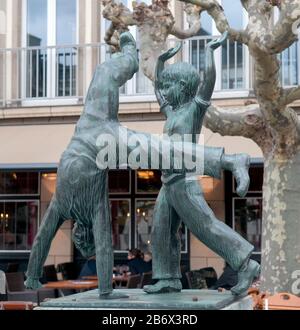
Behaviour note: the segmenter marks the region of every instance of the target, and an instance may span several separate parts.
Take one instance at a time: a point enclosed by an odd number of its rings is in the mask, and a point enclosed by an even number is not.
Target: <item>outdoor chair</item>
[[[62,275],[63,280],[74,280],[78,278],[79,274],[79,272],[75,263],[73,262],[65,262],[67,263],[62,263],[57,265],[57,272],[61,273]]]
[[[141,282],[141,275],[137,274],[139,275],[130,275],[128,278],[127,286],[126,287],[127,289],[138,288]]]
[[[19,268],[19,264],[17,263],[8,263],[7,266],[6,273],[13,273],[18,272]]]
[[[188,271],[190,272],[186,272],[186,276],[188,284],[188,288],[191,289],[208,289],[206,281],[204,277],[200,272],[196,271]]]
[[[152,284],[152,272],[145,272],[147,273],[143,273],[142,276],[140,284],[140,288],[142,288],[146,285],[148,285]]]
[[[43,267],[43,279],[47,282],[54,282],[58,281],[57,272],[55,266],[56,265],[47,265]]]
[[[45,300],[43,299],[50,298],[56,298],[55,290],[53,289],[42,288],[37,290],[26,290],[24,283],[24,274],[20,272],[16,273],[6,273],[6,278],[7,300],[10,301],[30,301],[39,304]]]
[[[185,273],[189,289],[207,289],[213,287],[217,280],[217,274],[214,268],[210,267],[206,267],[198,270],[193,270]]]

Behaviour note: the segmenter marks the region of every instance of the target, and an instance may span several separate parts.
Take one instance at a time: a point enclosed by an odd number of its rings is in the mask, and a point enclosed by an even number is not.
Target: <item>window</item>
[[[262,216],[262,198],[255,198],[249,197],[247,198],[234,198],[233,203],[234,201],[233,209],[234,207],[234,221],[233,228],[247,240],[254,245],[254,252],[261,252],[261,240]]]
[[[137,200],[136,205],[136,244],[137,248],[144,252],[151,250],[151,233],[155,200]]]
[[[77,49],[67,45],[72,45],[76,43],[77,31],[77,0],[27,0],[26,44],[27,49],[26,54],[26,98],[57,97],[66,97],[75,95],[76,87],[76,75]],[[52,47],[56,45],[60,47]]]
[[[298,85],[299,79],[298,75],[299,73],[298,63],[299,53],[299,43],[298,41],[293,44],[287,49],[282,52],[279,57],[281,61],[281,67],[280,71],[282,84],[284,86],[294,86]]]
[[[113,170],[109,171],[109,193],[113,194],[114,193],[130,193],[130,183],[131,173],[130,171],[122,170],[123,171],[117,170]]]
[[[264,168],[255,166],[256,167],[250,167],[249,170],[250,182],[249,186],[248,193],[260,193],[262,192],[263,182],[263,169]],[[234,187],[234,191],[236,194],[236,181],[232,178]]]
[[[153,218],[154,209],[156,200],[144,199],[138,199],[136,202],[136,244],[137,248],[144,252],[151,251],[151,237]],[[182,223],[180,228],[179,233],[181,240],[181,251],[187,253],[187,230],[184,224]]]
[[[162,184],[161,181],[161,172],[157,170],[138,170],[140,171],[136,171],[136,192],[139,193],[158,193],[160,189]]]
[[[192,65],[196,67],[200,75],[200,78],[202,82],[204,78],[205,60],[205,48],[207,44],[211,41],[211,38],[206,35],[204,36],[206,37],[190,41],[190,51],[191,57],[190,61]]]
[[[111,213],[112,224],[113,242],[113,247],[115,251],[123,251],[128,250],[130,246],[131,228],[130,200],[124,200],[110,199]]]
[[[212,35],[213,27],[213,21],[210,15],[208,15],[206,11],[201,14],[201,27],[199,35],[206,36]]]
[[[26,251],[31,249],[35,235],[36,235],[38,220],[38,201],[0,201],[0,250],[5,251],[15,251],[17,250]]]
[[[153,84],[151,80],[145,76],[142,70],[141,66],[140,65],[139,71],[135,74],[133,82],[135,85],[134,87],[133,85],[134,91],[134,93],[139,94],[152,94],[154,93],[154,89]],[[136,33],[136,30],[135,32],[137,45],[138,49],[140,46],[139,34]],[[140,51],[139,54],[140,56]]]
[[[47,17],[48,15],[47,0],[27,0],[27,22],[26,43],[27,47],[33,47],[27,53],[27,66],[26,97],[45,97],[47,88],[47,52],[45,48],[48,42],[47,31]]]
[[[148,95],[150,94],[154,94],[154,88],[151,80],[146,77],[140,67],[139,71],[133,76],[133,78],[120,88],[120,95],[127,95],[144,94]],[[111,23],[108,19],[103,19],[101,29],[101,39],[104,44],[104,38],[105,34]],[[137,32],[137,26],[130,26],[129,28],[130,32],[135,38],[137,44],[137,48],[139,48],[139,36]],[[108,59],[111,55],[109,51],[109,47],[105,44],[105,52],[102,51],[101,61],[103,62]],[[131,1],[125,0],[117,0],[116,3],[121,3],[132,11],[133,9]],[[143,2],[148,5],[151,5],[151,0],[143,0],[145,1],[138,0],[137,3]]]
[[[243,16],[243,8],[240,0],[221,0],[221,4],[224,10],[226,16],[228,20],[230,27],[234,29],[238,29],[238,30],[242,29],[244,25]]]
[[[278,57],[281,63],[280,70],[281,81],[282,85],[286,87],[299,85],[299,78],[300,80],[299,71],[299,41],[294,42],[289,48],[284,50]],[[274,25],[278,21],[280,14],[278,7],[274,7]]]
[[[256,164],[251,166],[249,170],[250,182],[249,190],[244,198],[239,197],[236,192],[236,183],[231,173],[225,171],[225,204],[227,205],[225,210],[226,214],[226,223],[230,226],[254,246],[254,254],[261,254],[262,216],[263,209],[262,206],[263,165]]]
[[[222,89],[240,89],[245,88],[244,79],[244,74],[245,70],[244,65],[244,50],[245,46],[240,43],[228,40],[222,47]],[[224,9],[225,13],[231,27],[238,30],[243,29],[243,8],[239,0],[231,1],[233,0],[222,0],[222,5]]]
[[[215,57],[217,76],[216,86],[215,90],[219,90],[246,89],[246,79],[248,79],[247,75],[245,75],[247,65],[247,49],[243,44],[227,40],[221,48],[215,51]],[[189,41],[189,62],[194,65],[200,74],[201,81],[202,81],[205,67],[205,48],[207,43],[211,41],[212,37],[220,36],[220,34],[216,27],[214,22],[207,12],[201,13],[201,29],[196,39]],[[231,26],[236,29],[242,29],[247,19],[242,6],[239,0],[218,0],[224,9],[226,15]]]
[[[38,171],[25,171],[18,170],[14,171],[0,171],[0,251],[5,253],[10,251],[19,252],[30,251],[38,228],[40,209],[40,175]]]
[[[39,194],[39,176],[37,172],[0,172],[0,195],[34,195]]]

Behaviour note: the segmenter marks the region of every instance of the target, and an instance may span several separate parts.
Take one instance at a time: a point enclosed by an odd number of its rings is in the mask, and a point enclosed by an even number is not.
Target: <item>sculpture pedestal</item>
[[[123,309],[133,310],[137,309],[182,310],[252,310],[253,301],[251,296],[237,297],[233,296],[230,291],[220,292],[213,290],[183,290],[179,293],[172,293],[152,295],[146,294],[142,289],[119,289],[120,292],[129,296],[129,298],[116,299],[110,300],[100,300],[98,290],[94,290],[76,294],[56,299],[52,299],[46,302],[42,303],[38,309],[45,310],[54,309],[69,310],[80,309],[103,310],[107,309],[114,310],[125,310]]]

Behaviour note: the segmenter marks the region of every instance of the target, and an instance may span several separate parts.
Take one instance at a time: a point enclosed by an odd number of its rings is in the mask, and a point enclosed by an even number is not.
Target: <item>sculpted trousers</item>
[[[202,190],[198,182],[194,180],[188,180],[184,178],[177,181],[169,185],[163,185],[158,196],[154,213],[152,238],[153,256],[153,279],[162,279],[181,278],[180,265],[180,258],[181,244],[178,231],[182,221],[193,234],[202,242],[213,251],[223,258],[234,270],[238,271],[251,254],[254,247],[237,233],[225,224],[217,219],[214,214],[205,201]]]

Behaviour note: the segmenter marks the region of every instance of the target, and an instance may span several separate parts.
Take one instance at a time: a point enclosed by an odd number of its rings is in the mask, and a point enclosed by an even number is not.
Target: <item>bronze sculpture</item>
[[[155,293],[181,291],[180,252],[180,239],[178,235],[179,228],[182,221],[194,235],[212,250],[223,258],[234,270],[238,271],[239,280],[236,286],[231,289],[232,293],[236,295],[241,294],[248,289],[252,282],[253,278],[259,274],[260,267],[258,263],[249,259],[255,247],[250,244],[236,232],[215,217],[213,212],[206,203],[201,187],[196,180],[189,180],[184,169],[179,173],[171,170],[163,171],[162,180],[163,184],[156,202],[154,214],[152,243],[153,253],[153,278],[158,280],[157,284],[144,287],[144,291],[148,293]],[[200,76],[193,66],[184,62],[173,64],[164,69],[164,63],[179,51],[180,46],[171,49],[160,56],[157,63],[156,70],[155,90],[161,111],[166,117],[164,132],[171,136],[176,135],[193,134],[192,142],[197,143],[197,134],[200,134],[204,117],[209,106],[215,83],[216,76],[213,52],[226,40],[228,34],[224,33],[220,39],[211,41],[206,48],[206,67],[203,83],[199,89]],[[215,177],[219,177],[222,169],[233,171],[245,171],[240,174],[240,181],[242,177],[246,178],[250,160],[248,155],[244,154],[228,156],[224,154],[224,150],[215,148],[209,151],[212,157],[218,160],[210,165]],[[245,195],[248,188],[245,180],[237,189],[237,193],[241,196]]]
[[[27,279],[25,283],[28,288],[36,289],[40,286],[39,279],[42,275],[42,267],[46,259],[51,243],[57,231],[63,222],[68,219],[73,219],[75,223],[73,234],[74,243],[85,257],[96,254],[96,259],[100,298],[107,299],[122,298],[127,296],[113,292],[112,283],[113,258],[111,224],[107,182],[108,168],[99,168],[100,163],[97,158],[99,150],[99,140],[101,143],[101,134],[106,133],[119,138],[118,149],[123,142],[122,135],[137,136],[137,132],[126,130],[120,124],[118,120],[119,100],[119,88],[138,71],[138,59],[135,41],[129,33],[123,33],[120,37],[120,44],[121,52],[97,67],[87,95],[84,110],[76,126],[74,134],[66,150],[62,155],[58,168],[56,192],[44,217],[40,228],[34,242],[26,275]],[[219,176],[219,167],[212,166],[220,161],[220,150],[213,148],[204,148],[196,144],[186,143],[189,149],[187,152],[193,153],[196,149],[204,152],[204,174],[215,176]],[[243,165],[230,168],[238,180],[238,188],[242,193],[246,191],[249,181],[247,173],[247,158]],[[152,144],[150,135],[141,133],[148,143]],[[135,148],[125,144],[128,153]],[[159,148],[154,151],[163,157],[162,152]],[[175,150],[175,146],[167,141],[165,143]],[[164,169],[160,162],[157,168]],[[227,161],[232,165],[232,160],[228,158]],[[172,166],[168,169],[172,172],[174,168]],[[185,168],[186,172],[193,171]],[[173,151],[172,158],[176,157]],[[131,166],[129,161],[127,166]]]

